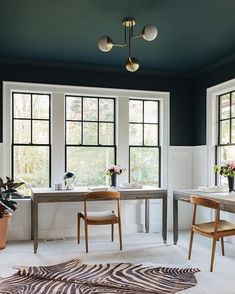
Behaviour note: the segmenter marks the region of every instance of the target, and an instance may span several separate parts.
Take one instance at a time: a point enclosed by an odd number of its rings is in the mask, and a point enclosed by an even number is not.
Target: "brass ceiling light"
[[[106,36],[101,37],[98,41],[98,46],[101,51],[106,52],[110,51],[113,47],[124,47],[128,46],[128,52],[129,52],[127,61],[125,66],[128,71],[133,72],[137,71],[139,67],[139,62],[137,58],[131,56],[132,43],[132,39],[142,37],[144,40],[149,41],[153,41],[157,36],[158,32],[156,27],[152,25],[146,25],[143,29],[141,34],[134,36],[133,29],[133,28],[136,23],[135,19],[131,18],[125,18],[122,23],[124,27],[124,43],[122,44],[115,44],[110,37]]]

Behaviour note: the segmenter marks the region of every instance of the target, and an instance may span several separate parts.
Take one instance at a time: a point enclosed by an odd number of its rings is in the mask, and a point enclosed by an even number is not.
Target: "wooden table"
[[[31,188],[32,193],[31,210],[31,238],[34,244],[34,253],[38,252],[37,251],[38,245],[38,204],[42,203],[63,202],[79,202],[83,201],[83,194],[89,191],[86,187],[79,187],[72,190],[55,190],[52,188]],[[117,189],[121,194],[121,200],[145,200],[145,224],[146,232],[149,232],[149,205],[150,207],[149,199],[162,199],[162,237],[165,244],[167,240],[167,190],[154,187],[147,186],[140,189]]]
[[[173,191],[173,237],[174,243],[176,246],[178,239],[178,203],[179,201],[188,202],[189,204],[190,195],[192,195],[199,196],[218,201],[220,204],[220,210],[228,212],[235,213],[235,193],[228,193],[230,192],[223,193],[203,192],[199,191],[196,189],[193,189],[189,190],[181,190]]]

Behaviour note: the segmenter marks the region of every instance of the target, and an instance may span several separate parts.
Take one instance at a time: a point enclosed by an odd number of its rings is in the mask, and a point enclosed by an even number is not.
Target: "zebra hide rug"
[[[142,264],[118,263],[120,264],[103,264],[93,265],[83,264],[80,260],[76,259],[71,261],[51,266],[45,266],[19,267],[18,272],[10,277],[0,279],[0,293],[3,294],[50,294],[55,294],[59,293],[74,294],[82,293],[86,294],[95,293],[106,293],[133,294],[156,293],[162,294],[167,293],[174,293],[195,286],[197,283],[194,273],[198,272],[200,269],[185,269],[162,267],[143,266]]]

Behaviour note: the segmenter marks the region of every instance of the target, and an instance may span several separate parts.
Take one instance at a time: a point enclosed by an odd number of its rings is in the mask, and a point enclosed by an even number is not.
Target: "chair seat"
[[[116,223],[118,222],[118,218],[114,213],[113,211],[103,211],[101,212],[87,212],[87,222],[91,223],[95,222],[93,223]],[[80,216],[84,219],[85,215],[84,216],[84,212],[80,212]]]
[[[194,230],[204,233],[213,235],[214,233],[214,222],[207,222],[209,223],[197,224],[196,224],[192,226]],[[235,231],[235,224],[229,222],[224,220],[220,220],[217,232],[220,233],[224,232]]]

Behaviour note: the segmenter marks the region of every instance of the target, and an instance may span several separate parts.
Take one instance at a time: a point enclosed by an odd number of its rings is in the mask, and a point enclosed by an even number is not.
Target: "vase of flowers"
[[[228,178],[228,182],[229,192],[235,191],[234,190],[234,185],[235,167],[235,161],[230,161],[232,162],[223,163],[219,169],[218,165],[215,165],[214,170],[217,174],[218,171],[220,174],[221,175]]]
[[[108,169],[106,170],[106,174],[110,176],[111,178],[111,182],[110,186],[112,187],[116,187],[117,185],[117,175],[119,175],[126,169],[119,167],[121,166],[115,165],[110,165]]]

